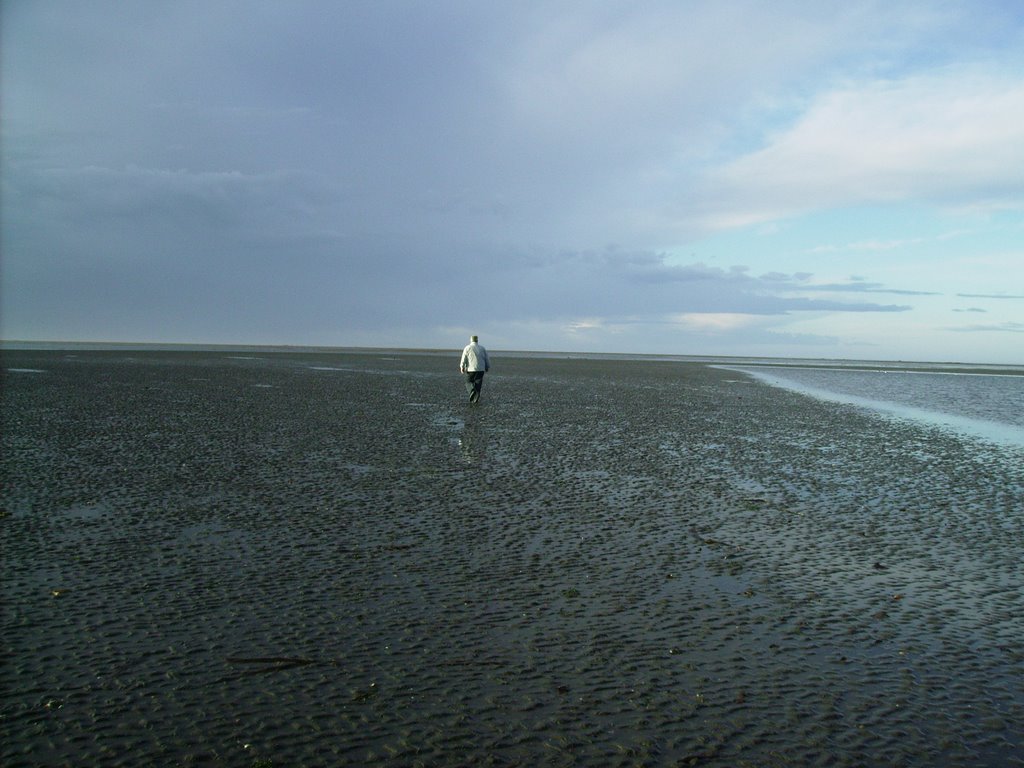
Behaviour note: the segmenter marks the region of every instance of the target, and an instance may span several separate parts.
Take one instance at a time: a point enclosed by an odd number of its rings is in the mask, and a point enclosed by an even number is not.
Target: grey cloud
[[[940,293],[907,289],[890,288],[881,283],[871,281],[861,276],[852,276],[848,281],[832,283],[812,283],[813,273],[798,273],[791,275],[775,272],[761,275],[760,280],[768,284],[773,285],[780,289],[784,288],[795,291],[818,292],[887,294],[911,296],[931,296],[940,295]]]
[[[352,329],[390,328],[398,340],[411,329],[455,327],[480,306],[497,322],[512,324],[594,317],[652,322],[676,313],[902,312],[908,306],[793,297],[812,277],[670,262],[658,249],[679,239],[679,223],[663,212],[697,176],[736,114],[800,81],[807,66],[824,66],[865,39],[883,47],[906,30],[895,11],[805,9],[806,4],[679,2],[584,4],[441,2],[182,1],[173,3],[65,2],[4,4],[3,41],[2,307],[5,330],[48,338],[68,334],[182,340],[332,342]],[[814,290],[915,294],[867,283]]]
[[[204,336],[196,318],[207,317],[206,337],[237,339],[256,331],[275,340],[379,327],[383,321],[397,327],[427,323],[440,326],[457,324],[485,282],[484,300],[494,321],[567,321],[580,316],[601,316],[613,322],[639,316],[656,321],[659,316],[689,312],[730,312],[769,315],[806,311],[890,312],[907,310],[904,306],[838,302],[779,296],[785,281],[752,277],[746,267],[716,268],[704,264],[670,265],[662,253],[614,248],[586,251],[515,248],[474,239],[474,234],[430,230],[429,223],[398,223],[389,229],[346,197],[343,186],[310,172],[197,172],[136,167],[36,168],[17,164],[3,182],[12,223],[3,237],[26,257],[9,265],[4,274],[24,288],[24,297],[9,301],[9,312],[45,315],[51,328],[60,320],[74,328],[90,317],[100,335],[114,339],[118,325],[152,336],[178,326],[192,338]],[[191,307],[189,323],[182,321],[181,300]]]
[[[750,277],[743,266],[723,269],[696,264],[678,266],[666,264],[663,256],[651,253],[624,254],[619,251],[606,252],[566,252],[542,261],[522,260],[507,257],[492,260],[503,264],[503,269],[495,275],[496,283],[505,287],[493,298],[489,311],[510,318],[523,311],[530,315],[551,319],[598,315],[613,321],[640,316],[647,318],[686,312],[728,312],[769,315],[808,311],[875,312],[899,312],[908,310],[910,306],[838,301],[786,296],[774,282]]]
[[[814,291],[887,294],[911,296],[930,296],[941,295],[937,292],[921,291],[906,289],[887,288],[883,284],[866,281],[854,281],[856,282],[822,284],[804,285],[801,289]]]
[[[22,176],[15,167],[6,190],[15,197],[11,204],[29,206],[44,202],[87,217],[124,216],[148,218],[181,214],[196,216],[205,221],[242,222],[250,226],[264,221],[272,213],[276,224],[290,221],[295,214],[325,202],[326,185],[312,174],[296,172],[245,174],[237,171],[219,172],[197,172],[128,166],[121,169],[88,166],[79,168],[51,168]]]
[[[968,326],[952,327],[945,329],[950,331],[970,333],[977,332],[997,332],[1024,333],[1024,323],[1016,322],[1006,322],[998,324],[979,324]]]
[[[1024,295],[1000,294],[982,294],[958,293],[957,296],[963,298],[973,298],[996,299],[1000,300],[1007,299],[1024,299]]]

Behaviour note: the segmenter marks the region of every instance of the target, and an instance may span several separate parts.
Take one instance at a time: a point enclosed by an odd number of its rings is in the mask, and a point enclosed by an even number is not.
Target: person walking
[[[469,402],[474,403],[479,401],[484,375],[489,369],[489,361],[486,349],[478,343],[478,336],[472,335],[470,344],[464,348],[460,363],[460,370],[466,377],[466,388],[469,395]]]

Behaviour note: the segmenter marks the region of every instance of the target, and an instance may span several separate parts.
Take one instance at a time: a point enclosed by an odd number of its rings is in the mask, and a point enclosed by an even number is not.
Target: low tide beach
[[[329,766],[1024,766],[1024,448],[774,387],[747,374],[696,362],[494,356],[479,405],[467,404],[456,354],[79,351],[3,352],[3,657],[0,762],[5,766]]]

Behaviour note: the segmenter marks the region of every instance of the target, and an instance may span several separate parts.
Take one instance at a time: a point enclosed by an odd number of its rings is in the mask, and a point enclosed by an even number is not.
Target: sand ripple
[[[469,407],[451,360],[427,356],[285,355],[230,359],[215,355],[10,353],[4,353],[5,368],[46,370],[46,376],[8,376],[3,391],[4,654],[0,758],[4,765],[432,765],[971,766],[1024,765],[1024,608],[1020,563],[1024,526],[1024,454],[909,423],[893,422],[761,385],[729,383],[734,374],[693,364],[496,359],[479,406]]]

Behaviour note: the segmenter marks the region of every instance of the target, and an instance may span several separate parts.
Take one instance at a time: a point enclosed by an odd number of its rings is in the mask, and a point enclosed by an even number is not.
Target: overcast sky
[[[0,51],[2,151],[0,333],[5,339],[387,346],[460,348],[473,332],[490,348],[1024,363],[1024,5],[1019,1],[707,0],[490,2],[483,0],[186,0],[137,2],[2,0]]]

